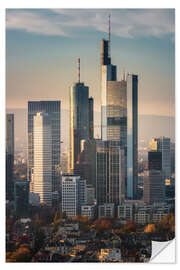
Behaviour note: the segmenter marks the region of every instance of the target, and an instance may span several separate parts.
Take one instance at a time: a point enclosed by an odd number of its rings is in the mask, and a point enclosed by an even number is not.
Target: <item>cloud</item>
[[[111,33],[119,37],[132,38],[150,36],[159,38],[168,34],[174,34],[174,9],[96,9],[35,9],[17,10],[9,9],[7,12],[7,24],[6,22],[7,29],[14,29],[25,30],[23,31],[39,34],[46,35],[69,36],[67,37],[78,36],[81,29],[93,29],[97,31],[108,32],[108,14],[111,14]]]

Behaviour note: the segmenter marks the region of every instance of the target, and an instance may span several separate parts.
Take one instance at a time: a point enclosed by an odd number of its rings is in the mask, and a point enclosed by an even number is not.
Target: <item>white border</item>
[[[5,264],[4,262],[5,242],[4,238],[5,224],[5,210],[4,203],[5,185],[4,181],[5,177],[5,164],[4,160],[5,148],[5,100],[5,8],[176,8],[176,62],[179,58],[178,49],[177,51],[179,38],[178,34],[179,28],[179,21],[180,15],[178,1],[162,1],[158,0],[144,1],[134,0],[128,1],[119,1],[115,0],[107,1],[102,1],[102,2],[93,0],[86,2],[81,0],[71,1],[59,1],[55,0],[47,1],[40,1],[35,0],[27,1],[14,0],[14,1],[7,0],[5,1],[1,1],[0,6],[0,38],[1,42],[0,51],[0,106],[1,110],[0,117],[0,125],[1,129],[0,136],[0,152],[1,170],[0,207],[1,207],[0,232],[1,245],[0,256],[1,269],[11,267],[16,268],[29,268],[44,267],[42,268],[56,267],[66,269],[73,267],[78,269],[86,267],[88,268],[92,267],[96,267],[105,269],[110,267],[117,268],[129,269],[133,267],[143,268],[146,267],[161,267],[161,266],[165,269],[171,267],[178,267],[179,261],[177,256],[177,265],[171,265],[133,264],[99,264],[101,263],[95,264],[83,264],[79,263],[75,264],[55,264],[57,263],[51,264],[32,264],[23,263]],[[178,186],[179,176],[178,166],[177,159],[179,162],[179,157],[178,153],[179,149],[179,143],[177,139],[176,144],[176,152],[177,156],[176,163],[176,177],[177,181],[176,188],[176,194],[178,194],[179,184]],[[176,100],[179,104],[179,99],[178,78],[176,78]],[[176,120],[176,138],[180,138],[180,135],[178,121]],[[180,113],[178,104],[176,104],[176,119]],[[176,233],[176,237],[179,241],[179,234],[177,229]],[[179,219],[178,211],[176,211],[176,220]],[[178,195],[176,198],[176,208],[178,204]],[[178,70],[178,61],[176,64],[176,70]],[[179,222],[176,221],[176,228]],[[164,255],[164,256],[168,256],[168,253]]]

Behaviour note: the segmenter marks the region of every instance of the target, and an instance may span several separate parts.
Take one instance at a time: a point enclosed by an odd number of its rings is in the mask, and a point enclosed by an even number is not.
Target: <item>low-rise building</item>
[[[98,210],[98,217],[101,218],[114,218],[115,214],[115,205],[112,203],[106,203],[102,205],[99,205]]]
[[[101,262],[114,262],[112,261],[120,262],[121,260],[121,250],[118,248],[115,248],[111,249],[101,249],[100,252],[99,257],[98,257]]]
[[[91,219],[95,217],[95,205],[84,205],[82,206],[81,207],[81,216],[85,216]]]

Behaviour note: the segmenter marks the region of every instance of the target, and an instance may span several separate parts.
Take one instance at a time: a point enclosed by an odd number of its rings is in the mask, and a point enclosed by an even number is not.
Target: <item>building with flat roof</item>
[[[34,117],[37,113],[41,112],[42,113],[47,113],[51,123],[52,148],[52,193],[56,192],[60,193],[59,186],[60,180],[60,167],[61,145],[61,132],[60,127],[61,105],[61,101],[28,101],[28,180],[32,182],[32,176],[34,165]]]
[[[84,205],[85,205],[86,191],[86,180],[80,178],[80,176],[70,175],[63,175],[62,178],[62,213],[64,213],[69,217],[73,217],[81,214],[81,206]]]

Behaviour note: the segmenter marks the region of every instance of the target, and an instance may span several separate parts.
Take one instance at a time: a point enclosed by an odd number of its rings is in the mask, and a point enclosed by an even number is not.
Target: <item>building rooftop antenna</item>
[[[78,83],[80,83],[80,58],[78,58]]]
[[[109,19],[109,26],[108,37],[109,45],[109,49],[108,54],[109,52],[109,58],[110,56],[110,48],[111,34],[111,23],[110,18],[111,20],[111,16],[110,13],[108,17]]]

